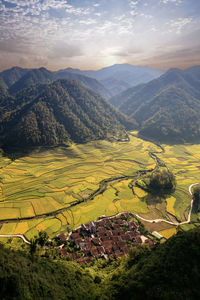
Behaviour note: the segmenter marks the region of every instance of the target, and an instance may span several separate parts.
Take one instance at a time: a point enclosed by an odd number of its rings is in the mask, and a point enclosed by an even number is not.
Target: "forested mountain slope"
[[[18,67],[13,67],[13,68],[0,72],[0,77],[8,88],[11,86],[16,82],[23,76],[25,75],[28,70],[29,69],[25,69]]]
[[[70,72],[63,70],[64,71],[60,70],[62,71],[55,72],[55,74],[58,78],[67,79],[76,80],[81,83],[85,86],[92,89],[94,91],[98,93],[105,98],[110,98],[112,95],[107,88],[97,80],[93,78],[83,75]]]
[[[24,69],[17,67],[15,67],[4,71],[0,73],[0,82],[2,82],[12,95],[23,89],[35,84],[43,84],[50,83],[59,79],[70,79],[75,80],[87,87],[98,93],[102,96],[106,98],[112,97],[110,93],[98,80],[82,75],[65,71],[52,72],[44,68],[32,69]]]
[[[139,132],[142,136],[153,138],[161,142],[173,143],[196,142],[200,142],[200,75],[199,77],[200,67],[198,66],[183,71],[178,69],[171,69],[159,78],[152,81],[146,84],[140,85],[126,91],[115,97],[111,98],[110,102],[115,105],[124,113],[128,115],[130,119],[135,119],[139,125]]]
[[[200,259],[200,232],[199,228],[185,232],[180,232],[176,235],[172,237],[164,243],[156,247],[150,252],[143,250],[138,250],[132,251],[130,257],[124,267],[117,269],[106,286],[106,291],[109,299],[128,299],[126,300],[133,299],[141,300],[145,299],[154,300],[199,299],[200,293],[198,283],[200,279],[200,267],[199,263]]]
[[[109,138],[122,139],[126,137],[126,133],[125,129],[129,129],[134,128],[136,122],[128,121],[126,117],[112,107],[99,95],[91,90],[86,88],[77,82],[65,79],[61,79],[47,85],[35,85],[21,91],[14,96],[4,96],[1,101],[0,124],[0,142],[2,146],[22,146],[49,145],[67,144],[73,141],[79,143],[85,142],[91,140]]]
[[[12,95],[13,94],[19,91],[36,84],[43,84],[52,82],[56,80],[57,79],[56,75],[52,72],[44,68],[41,68],[37,69],[32,69],[27,72],[17,81],[14,84],[10,86],[9,91]]]

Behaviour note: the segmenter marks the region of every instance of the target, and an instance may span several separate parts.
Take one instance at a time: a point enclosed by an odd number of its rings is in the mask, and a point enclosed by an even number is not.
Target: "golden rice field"
[[[161,217],[167,219],[166,211],[175,216],[179,220],[185,220],[187,210],[191,200],[188,191],[189,185],[198,181],[200,161],[200,146],[196,145],[179,146],[164,146],[165,152],[156,155],[175,173],[177,180],[177,188],[174,194],[161,204],[149,205],[146,199],[147,193],[133,185],[137,170],[147,170],[155,167],[155,161],[148,155],[149,151],[162,151],[156,145],[130,135],[130,141],[124,142],[95,141],[82,145],[73,145],[69,147],[59,147],[54,149],[44,150],[38,149],[29,155],[12,161],[0,154],[0,219],[9,221],[9,223],[4,222],[0,226],[0,234],[25,234],[28,240],[41,230],[45,230],[51,237],[62,231],[71,230],[79,225],[93,220],[104,214],[108,216],[125,211],[136,213],[144,217],[153,218]],[[102,194],[98,194],[91,200],[86,199],[99,188],[99,184],[102,180],[116,178],[122,176],[132,176],[121,181],[112,181]],[[174,233],[173,228],[168,232]],[[161,226],[160,231],[166,229]],[[159,230],[155,226],[152,230]]]

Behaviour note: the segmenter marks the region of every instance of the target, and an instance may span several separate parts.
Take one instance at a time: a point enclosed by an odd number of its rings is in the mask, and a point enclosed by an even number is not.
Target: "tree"
[[[200,211],[200,187],[198,186],[194,188],[193,193],[193,198],[194,202],[193,207],[193,211],[196,213]]]
[[[49,238],[49,237],[45,231],[41,231],[40,230],[39,235],[37,239],[37,243],[42,247],[46,244]]]

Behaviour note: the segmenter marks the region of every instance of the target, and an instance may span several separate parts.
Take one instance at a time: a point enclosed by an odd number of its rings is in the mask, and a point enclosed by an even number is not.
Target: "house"
[[[127,222],[125,222],[125,221],[121,219],[117,219],[116,222],[117,224],[122,225]]]
[[[57,236],[57,237],[61,242],[62,240],[62,242],[67,240],[67,238],[65,234],[63,233]]]
[[[86,236],[84,239],[85,242],[87,242],[91,241],[91,238]]]
[[[138,234],[135,238],[135,241],[138,243],[142,244],[142,240],[140,236]]]
[[[112,248],[111,248],[108,246],[105,247],[105,251],[107,254],[111,254],[113,252]]]
[[[125,246],[125,242],[123,241],[118,241],[117,244],[120,249]]]
[[[103,256],[105,254],[105,250],[103,246],[97,246],[97,249],[100,256]]]
[[[76,239],[75,240],[75,244],[78,249],[80,246],[81,241],[82,243],[82,239],[80,238]]]
[[[81,228],[83,231],[87,231],[85,224],[81,224]]]
[[[119,230],[120,229],[120,225],[118,224],[113,224],[112,226],[114,230]]]
[[[136,230],[138,227],[134,222],[130,222],[129,225],[129,229],[132,230]]]
[[[107,236],[109,237],[113,236],[113,234],[111,230],[107,230],[106,233]]]
[[[113,247],[113,251],[119,250],[119,248],[117,244],[115,244],[117,243],[113,244],[112,249]]]
[[[112,239],[112,241],[116,243],[117,242],[121,240],[120,236],[114,236],[110,239]]]
[[[74,240],[80,238],[80,237],[79,233],[72,233],[69,238],[69,239]]]
[[[86,242],[85,245],[86,249],[89,250],[90,250],[92,246],[91,242]]]
[[[99,253],[97,249],[98,248],[91,248],[90,251],[91,255],[95,257],[97,257]]]
[[[60,249],[60,254],[65,257],[69,256],[69,254],[65,248],[61,248],[63,249]]]
[[[90,222],[89,225],[89,229],[91,234],[96,234],[96,227],[94,223],[95,222]]]
[[[90,227],[89,224],[82,224],[81,227],[82,231],[86,232],[89,231]]]
[[[91,241],[93,244],[97,246],[98,245],[100,245],[100,241],[99,238],[92,238]]]
[[[102,226],[100,226],[96,229],[98,229],[98,232],[104,232],[105,230],[106,229]]]

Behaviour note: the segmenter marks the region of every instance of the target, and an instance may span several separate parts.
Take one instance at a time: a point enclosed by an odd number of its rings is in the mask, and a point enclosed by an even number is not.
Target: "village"
[[[155,245],[152,239],[140,233],[138,225],[133,221],[128,212],[126,212],[115,216],[110,217],[102,216],[99,219],[93,222],[87,224],[83,224],[67,235],[63,233],[57,236],[57,239],[60,243],[60,255],[66,258],[75,260],[81,264],[90,263],[95,258],[102,258],[106,259],[111,258],[117,258],[129,254],[131,247],[138,247],[144,244],[148,245],[151,248]]]

